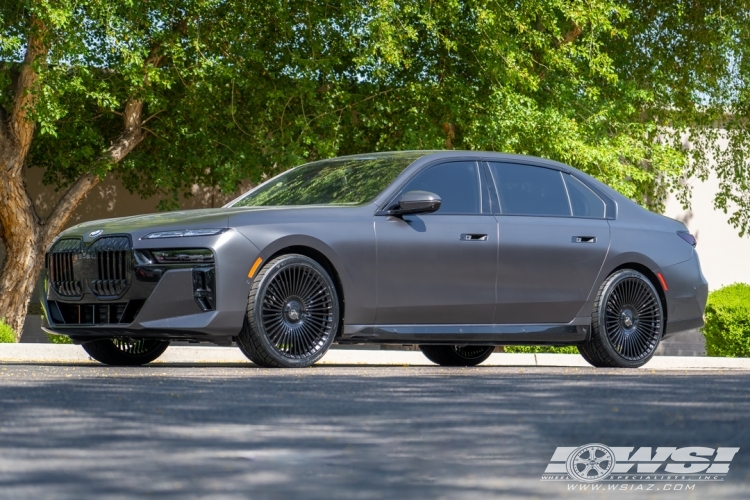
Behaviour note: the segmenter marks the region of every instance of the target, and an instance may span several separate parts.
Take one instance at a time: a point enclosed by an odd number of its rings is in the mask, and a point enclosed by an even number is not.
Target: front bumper
[[[251,281],[247,278],[248,262],[252,263],[259,252],[247,239],[236,231],[231,230],[216,236],[190,238],[189,242],[172,240],[154,241],[132,241],[132,251],[155,249],[190,247],[211,249],[215,256],[213,264],[190,264],[175,266],[142,266],[132,254],[127,262],[129,283],[122,293],[101,296],[94,267],[103,265],[83,252],[72,257],[66,265],[73,270],[71,276],[80,274],[86,279],[77,279],[72,287],[61,288],[59,279],[60,271],[53,271],[55,282],[51,278],[49,265],[44,271],[45,281],[42,300],[49,326],[45,328],[49,332],[68,336],[76,342],[118,337],[176,339],[213,342],[222,345],[231,343],[233,337],[237,336],[243,324]],[[83,245],[84,251],[94,244]],[[213,287],[205,287],[209,281]]]

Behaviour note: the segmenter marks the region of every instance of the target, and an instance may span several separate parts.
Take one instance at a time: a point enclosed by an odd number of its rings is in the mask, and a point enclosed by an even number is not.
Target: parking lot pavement
[[[513,498],[591,497],[562,484],[539,481],[556,447],[600,443],[610,446],[671,446],[740,447],[724,483],[698,482],[691,491],[652,492],[650,498],[750,498],[750,371],[704,371],[598,370],[590,368],[494,367],[455,369],[432,367],[319,367],[297,370],[268,370],[252,366],[218,367],[151,366],[140,368],[116,368],[91,365],[41,366],[0,364],[0,498],[286,498]],[[634,491],[599,492],[594,498],[633,497]]]
[[[53,344],[0,344],[0,363],[41,364],[99,364],[84,351],[81,346]],[[407,351],[337,348],[329,351],[316,365],[341,366],[351,365],[384,366],[435,366],[420,351]],[[156,360],[154,364],[203,366],[208,365],[236,366],[251,364],[238,347],[222,347],[221,346],[170,346],[165,353]],[[733,358],[694,356],[654,356],[641,370],[691,370],[698,369],[713,370],[718,369],[722,370],[733,369],[750,371],[750,358]],[[493,353],[481,366],[506,366],[591,367],[579,354]]]

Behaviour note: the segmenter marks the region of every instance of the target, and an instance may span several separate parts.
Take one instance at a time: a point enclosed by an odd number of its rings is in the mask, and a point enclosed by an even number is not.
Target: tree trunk
[[[101,179],[92,173],[83,175],[75,181],[57,203],[48,217],[44,220],[38,216],[32,201],[26,191],[24,167],[36,126],[28,115],[38,99],[35,87],[38,77],[34,69],[35,60],[45,57],[47,49],[43,41],[47,27],[33,15],[30,24],[30,32],[25,56],[14,91],[13,107],[10,114],[0,105],[0,238],[4,241],[7,254],[0,273],[0,314],[15,331],[17,342],[21,337],[29,303],[39,275],[44,263],[45,252],[55,236],[62,230],[80,202]],[[91,168],[96,171],[103,165],[110,167],[119,162],[143,140],[143,100],[132,97],[124,102],[122,132]],[[158,52],[158,47],[153,47],[145,62],[146,66],[158,67],[164,58]],[[143,84],[148,85],[146,73]]]
[[[3,230],[0,236],[6,245],[6,256],[0,274],[0,315],[16,331],[16,341],[20,340],[29,303],[38,280],[40,272],[44,265],[45,252],[55,236],[62,230],[78,205],[85,196],[99,181],[99,177],[89,174],[81,177],[70,187],[58,202],[50,216],[45,220],[38,220],[32,201],[25,192],[25,178],[0,178],[0,194],[3,202],[0,208],[0,222]],[[0,170],[4,166],[0,162]]]
[[[35,277],[37,277],[44,263],[44,250],[40,248],[39,241],[27,242],[11,242],[6,240],[7,255],[0,276],[0,308],[4,313],[6,322],[13,328],[16,334],[16,341],[19,341],[22,334],[27,311],[36,283]]]
[[[33,66],[36,59],[46,53],[47,49],[41,40],[45,27],[37,18],[31,17],[30,32],[25,56],[14,91],[13,107],[10,113],[3,110],[3,119],[0,128],[0,224],[7,253],[0,276],[0,314],[16,332],[17,341],[21,335],[29,300],[34,287],[34,281],[43,263],[43,241],[40,241],[39,221],[32,202],[25,190],[24,166],[34,133],[34,123],[27,117],[36,97],[32,91],[38,78]]]
[[[15,330],[17,339],[20,339],[27,309],[36,281],[29,277],[38,275],[43,263],[45,242],[39,229],[32,203],[25,191],[23,180],[15,176],[2,178],[0,185],[3,206],[0,212],[0,221],[3,227],[3,238],[6,249],[6,256],[0,274],[0,316],[4,316],[8,324]],[[0,168],[8,166],[0,164]]]
[[[25,177],[23,168],[14,169],[13,165],[22,165],[28,149],[15,148],[15,152],[7,145],[0,156],[0,236],[6,245],[6,257],[0,272],[0,315],[16,331],[16,341],[20,340],[27,311],[40,272],[44,264],[45,251],[57,234],[62,231],[78,205],[100,180],[98,176],[89,173],[82,176],[69,187],[46,219],[40,219],[37,215],[32,201],[25,190]],[[142,141],[141,120],[142,102],[131,99],[125,106],[123,131],[108,149],[99,161],[111,164],[117,163]]]

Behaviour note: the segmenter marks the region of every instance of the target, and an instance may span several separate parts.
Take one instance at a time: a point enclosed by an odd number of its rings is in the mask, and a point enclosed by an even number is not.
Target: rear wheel
[[[149,339],[132,340],[120,339],[103,339],[82,344],[83,348],[91,357],[100,362],[108,365],[121,366],[140,366],[151,362],[157,359],[166,350],[170,343],[169,341],[165,341]]]
[[[464,346],[442,345],[419,345],[420,351],[431,361],[442,366],[475,366],[483,362],[491,355],[494,350],[494,346]]]
[[[654,354],[661,338],[664,325],[664,315],[662,303],[655,287],[642,273],[633,270],[625,269],[614,273],[605,280],[597,295],[592,316],[592,336],[590,342],[578,348],[584,358],[593,366],[635,368],[645,365]]]
[[[238,338],[238,345],[245,355],[256,364],[266,367],[304,367],[312,365],[324,356],[337,334],[340,320],[340,307],[336,288],[330,276],[320,264],[305,255],[287,254],[274,259],[266,264],[256,277],[250,290],[245,324]]]

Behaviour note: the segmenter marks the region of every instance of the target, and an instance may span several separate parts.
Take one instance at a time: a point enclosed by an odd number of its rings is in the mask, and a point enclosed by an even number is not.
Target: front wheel
[[[151,362],[157,359],[166,350],[170,343],[169,341],[165,341],[149,339],[132,340],[118,339],[104,339],[84,343],[82,346],[89,355],[96,360],[107,365],[120,366],[140,366]]]
[[[645,365],[654,354],[661,339],[664,326],[664,315],[663,306],[656,288],[642,273],[633,270],[623,269],[612,274],[603,283],[596,297],[592,317],[592,330],[591,340],[585,345],[578,347],[585,360],[596,367],[612,367],[635,368]]]
[[[431,361],[441,366],[475,366],[485,361],[491,355],[494,350],[494,346],[464,346],[442,345],[419,345],[419,348],[426,357]]]
[[[243,328],[238,338],[238,345],[245,355],[256,364],[266,367],[303,367],[310,366],[323,357],[335,338],[340,322],[340,305],[334,282],[324,268],[314,260],[306,256],[294,254],[287,254],[276,258],[267,263],[257,275],[250,290],[246,318]]]

